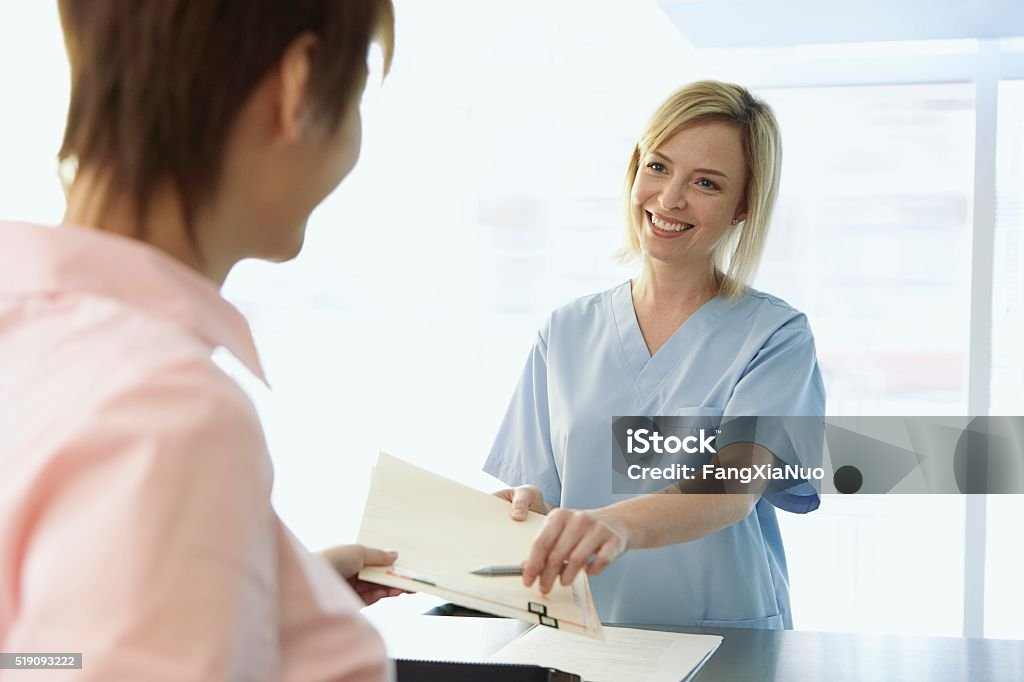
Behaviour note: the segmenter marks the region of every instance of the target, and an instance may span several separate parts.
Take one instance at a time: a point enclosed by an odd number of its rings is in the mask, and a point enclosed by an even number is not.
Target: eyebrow
[[[715,169],[705,168],[696,168],[692,172],[719,176],[728,180],[728,176],[724,173]],[[671,163],[671,159],[657,151],[651,151],[650,154]]]

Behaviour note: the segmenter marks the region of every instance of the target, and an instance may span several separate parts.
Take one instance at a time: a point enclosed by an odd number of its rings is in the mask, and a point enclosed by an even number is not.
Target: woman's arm
[[[582,569],[589,575],[597,575],[612,561],[628,549],[655,548],[699,539],[745,518],[753,509],[767,485],[767,481],[759,479],[745,485],[737,481],[703,481],[699,479],[671,486],[655,494],[640,496],[594,510],[555,509],[551,511],[524,564],[523,579],[527,587],[539,579],[541,592],[548,593],[558,577],[563,585],[569,585]],[[747,467],[774,463],[775,459],[767,449],[751,443],[736,443],[722,449],[712,463],[722,468]]]
[[[14,560],[20,565],[19,610],[3,644],[17,651],[47,651],[52,642],[72,642],[86,662],[79,680],[147,679],[157,682],[197,679],[280,680],[278,564],[275,549],[269,461],[255,412],[237,385],[210,362],[171,363],[142,373],[135,380],[102,386],[84,409],[91,418],[73,420],[63,427],[62,444],[47,467],[60,472],[32,491],[32,524],[24,529],[26,540]]]

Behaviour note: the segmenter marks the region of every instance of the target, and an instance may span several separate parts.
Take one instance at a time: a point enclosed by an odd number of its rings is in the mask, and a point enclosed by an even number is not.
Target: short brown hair
[[[310,73],[309,97],[312,111],[332,128],[341,122],[360,86],[371,40],[382,45],[386,73],[393,51],[394,17],[391,0],[111,0],[60,0],[59,9],[71,71],[71,95],[64,139],[58,157],[61,163],[72,161],[77,168],[100,167],[110,183],[126,190],[142,222],[148,203],[159,184],[168,180],[180,194],[187,225],[216,190],[227,134],[247,98],[296,37],[307,31],[320,38]]]

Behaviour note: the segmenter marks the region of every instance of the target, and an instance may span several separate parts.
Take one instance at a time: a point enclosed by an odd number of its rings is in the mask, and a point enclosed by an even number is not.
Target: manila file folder
[[[549,595],[540,593],[538,580],[531,588],[524,587],[521,577],[484,577],[470,573],[479,566],[518,564],[525,560],[545,517],[531,511],[524,522],[510,520],[508,502],[410,464],[382,452],[374,469],[358,539],[362,545],[398,551],[398,562],[392,567],[368,567],[359,572],[360,579],[406,590],[433,594],[465,607],[604,639],[586,574],[581,572],[570,586],[562,586],[558,580]]]

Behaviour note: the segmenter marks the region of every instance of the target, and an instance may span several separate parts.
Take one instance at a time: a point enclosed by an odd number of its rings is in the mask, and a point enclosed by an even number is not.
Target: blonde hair
[[[639,240],[640,214],[632,205],[631,195],[643,156],[656,149],[684,127],[711,122],[720,122],[735,126],[741,134],[747,170],[747,180],[743,198],[747,213],[746,218],[727,232],[715,247],[712,256],[713,274],[721,285],[721,293],[733,301],[744,293],[758,266],[778,191],[782,156],[781,137],[776,119],[770,107],[740,85],[706,80],[686,85],[672,93],[654,114],[634,147],[625,178],[625,196],[627,239],[618,256],[621,261],[632,260],[642,254]]]

